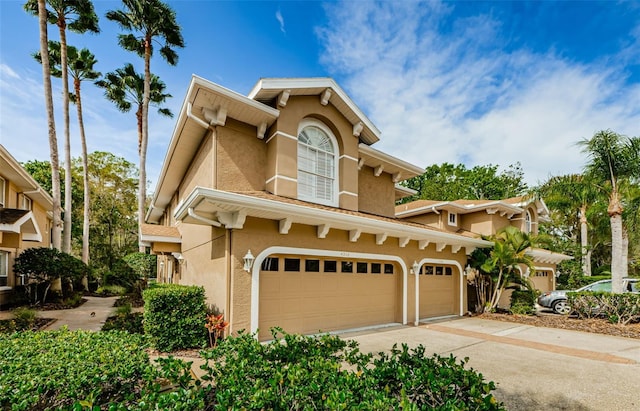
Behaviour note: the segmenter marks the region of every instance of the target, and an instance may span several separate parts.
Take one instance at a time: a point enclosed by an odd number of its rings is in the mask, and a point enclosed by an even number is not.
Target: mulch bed
[[[82,298],[79,304],[75,306],[71,306],[60,302],[50,302],[40,305],[33,307],[39,311],[44,311],[63,310],[76,308],[88,301],[86,298]]]
[[[34,322],[33,327],[29,330],[34,331],[38,331],[43,329],[47,326],[55,321],[55,319],[45,318],[41,318],[37,317]],[[0,320],[0,332],[6,332],[9,328],[9,323],[13,320],[7,319],[9,320]]]
[[[480,316],[480,318],[518,323],[539,327],[557,328],[616,336],[621,337],[640,339],[640,323],[624,325],[612,324],[604,319],[580,319],[573,317],[552,314],[544,315],[534,315],[530,316],[494,313],[485,313]]]

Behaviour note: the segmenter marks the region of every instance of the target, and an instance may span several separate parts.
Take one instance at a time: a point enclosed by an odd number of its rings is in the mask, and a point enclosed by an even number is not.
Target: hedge
[[[588,318],[603,317],[607,319],[612,323],[625,324],[640,321],[640,295],[631,293],[587,292],[568,292],[567,297],[568,303],[576,314],[581,318]]]
[[[510,310],[512,314],[530,315],[535,313],[535,305],[538,294],[537,290],[513,290],[510,299]]]
[[[179,349],[192,348],[202,348],[206,346],[207,340],[207,332],[205,327],[206,319],[206,310],[204,288],[197,286],[186,286],[171,284],[159,284],[143,291],[143,298],[145,303],[144,320],[144,333],[151,336],[153,345],[160,351],[168,352]]]
[[[403,344],[399,349],[395,344],[390,353],[380,353],[376,356],[360,353],[357,342],[343,340],[335,336],[312,337],[286,334],[279,338],[274,332],[274,340],[265,344],[258,342],[253,335],[242,334],[237,337],[229,337],[214,349],[202,353],[207,362],[202,367],[206,372],[204,379],[210,382],[206,403],[209,409],[220,410],[235,409],[256,410],[277,409],[360,410],[419,409],[442,410],[504,410],[503,404],[498,402],[491,393],[495,388],[494,382],[486,382],[481,374],[465,367],[467,360],[458,361],[453,357],[427,356],[423,346],[412,349]]]

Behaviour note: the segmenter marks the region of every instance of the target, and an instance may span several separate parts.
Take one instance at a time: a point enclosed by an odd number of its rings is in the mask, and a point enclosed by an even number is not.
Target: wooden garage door
[[[259,337],[262,341],[271,337],[269,329],[277,325],[289,333],[311,334],[320,332],[360,327],[395,322],[399,299],[399,282],[400,274],[397,266],[388,262],[327,259],[312,257],[276,257],[267,258],[262,265],[260,274],[259,315]]]
[[[422,268],[419,280],[420,284],[420,319],[426,318],[456,314],[455,306],[456,300],[456,292],[457,288],[455,287],[457,276],[456,274],[457,268],[451,266],[425,264]]]

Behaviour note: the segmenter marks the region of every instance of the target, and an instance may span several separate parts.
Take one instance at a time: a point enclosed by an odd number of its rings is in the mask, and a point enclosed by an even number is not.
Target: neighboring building
[[[395,200],[416,193],[396,183],[423,173],[422,169],[370,147],[380,139],[380,132],[339,86],[330,78],[261,79],[246,97],[194,75],[185,97],[146,219],[149,224],[142,227],[142,239],[158,256],[159,281],[205,286],[207,301],[230,320],[230,332],[260,330],[259,338],[269,338],[269,327],[280,326],[289,332],[311,333],[401,323],[416,323],[420,319],[467,313],[464,271],[468,255],[477,247],[488,247],[491,243],[444,229],[399,219],[395,215]],[[414,275],[415,270],[434,275]]]
[[[8,304],[15,286],[22,284],[22,279],[14,275],[13,268],[15,258],[25,249],[35,247],[49,247],[52,222],[51,212],[53,205],[52,199],[10,154],[4,147],[0,144],[0,306]]]
[[[404,220],[426,225],[459,234],[475,238],[494,234],[502,228],[511,225],[526,233],[537,235],[539,222],[549,221],[549,210],[541,199],[528,199],[524,196],[500,200],[467,200],[445,201],[419,200],[396,206],[396,216]],[[535,287],[541,291],[555,290],[556,265],[560,262],[572,258],[563,254],[557,253],[542,249],[533,248],[527,252],[533,259],[536,273],[530,273],[526,266],[521,266],[521,273],[531,279]],[[499,305],[507,306],[510,293],[505,293]]]

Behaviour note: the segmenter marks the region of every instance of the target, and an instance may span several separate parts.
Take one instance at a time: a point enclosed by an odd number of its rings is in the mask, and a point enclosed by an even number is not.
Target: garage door
[[[296,256],[271,256],[263,262],[260,274],[259,329],[259,338],[263,340],[271,337],[269,329],[277,325],[290,333],[312,334],[320,332],[361,327],[396,322],[399,303],[399,281],[401,275],[397,266],[389,262],[328,259],[313,257],[308,258]]]
[[[456,314],[455,305],[457,300],[455,287],[457,275],[453,274],[457,272],[457,268],[450,266],[425,264],[421,270],[421,275],[419,279],[420,285],[420,319]]]
[[[530,277],[536,289],[543,292],[552,290],[552,271],[536,271],[535,275],[531,276]]]

